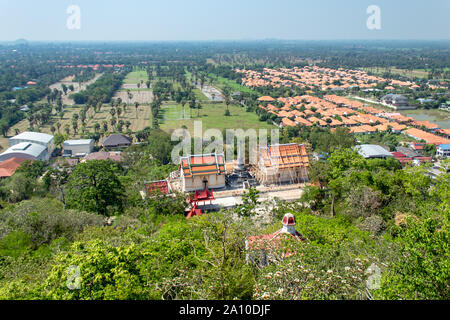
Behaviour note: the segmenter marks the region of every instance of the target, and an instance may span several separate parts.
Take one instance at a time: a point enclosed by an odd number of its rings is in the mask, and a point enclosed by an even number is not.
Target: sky
[[[431,40],[450,39],[450,0],[251,0],[58,0],[0,0],[0,41],[13,41],[21,38],[31,41],[164,41],[219,40],[253,40],[272,39],[295,40],[333,40],[376,39]],[[366,11],[371,4],[380,8],[380,29],[369,29],[366,24],[370,16]],[[72,16],[66,12],[70,5],[76,5],[80,10],[80,29],[67,28],[67,20]]]

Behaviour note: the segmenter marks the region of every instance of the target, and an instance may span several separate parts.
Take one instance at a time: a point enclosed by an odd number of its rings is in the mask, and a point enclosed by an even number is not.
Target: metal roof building
[[[48,134],[36,132],[24,132],[9,139],[9,142],[10,146],[13,146],[20,143],[25,142],[29,142],[42,145],[48,147],[49,145],[53,140],[54,136]]]
[[[12,146],[0,155],[0,162],[13,158],[13,157],[24,158],[28,160],[48,160],[48,154],[47,147],[40,144],[33,143],[27,142],[22,142]]]
[[[393,155],[381,146],[377,145],[363,144],[365,145],[361,145],[355,146],[355,150],[362,156],[366,159],[378,158],[382,158],[382,159],[390,157],[393,157]]]
[[[67,140],[63,143],[64,155],[62,156],[68,156],[83,157],[92,152],[94,147],[94,140],[92,139],[81,139],[79,140]]]

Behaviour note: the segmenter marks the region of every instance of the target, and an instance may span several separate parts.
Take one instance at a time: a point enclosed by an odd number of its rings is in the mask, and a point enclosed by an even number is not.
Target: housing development
[[[445,300],[449,299],[450,131],[450,43],[446,40],[364,40],[152,41],[35,41],[0,41],[0,300],[231,300],[236,301],[269,300]],[[204,316],[207,309],[195,309],[194,304],[169,312]],[[85,30],[76,28],[77,5],[68,8],[74,16],[68,22],[81,36]]]

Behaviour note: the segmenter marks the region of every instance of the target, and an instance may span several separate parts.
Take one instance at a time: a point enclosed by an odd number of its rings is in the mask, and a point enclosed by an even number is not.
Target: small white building
[[[450,156],[450,144],[442,144],[438,146],[436,151],[436,155],[443,158],[449,158]]]
[[[63,151],[64,149],[63,157],[83,157],[93,152],[94,146],[94,140],[92,139],[81,139],[79,140],[68,140],[63,143]]]

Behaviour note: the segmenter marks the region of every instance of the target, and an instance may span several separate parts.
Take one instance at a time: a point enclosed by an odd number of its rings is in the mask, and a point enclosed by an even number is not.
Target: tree
[[[448,222],[444,223],[433,218],[426,218],[423,222],[419,221],[410,220],[410,225],[401,235],[397,242],[401,246],[400,259],[387,269],[381,280],[381,288],[376,294],[376,298],[391,299],[431,299],[448,300],[450,296],[448,289],[448,285],[449,277],[448,273],[449,257],[450,250],[448,245],[450,240],[448,229]]]
[[[75,242],[70,248],[68,253],[62,253],[57,256],[55,264],[41,288],[41,296],[47,299],[86,300],[132,300],[149,299],[149,293],[151,289],[148,285],[140,264],[148,254],[148,249],[133,244],[121,246],[116,246],[100,240],[92,240],[88,242]],[[75,266],[82,270],[82,276],[80,280],[75,277],[72,284],[71,273],[67,271],[71,266]],[[71,288],[66,283],[70,283],[75,287]]]
[[[117,164],[109,160],[90,160],[77,166],[69,178],[66,187],[66,199],[67,207],[107,215],[121,211],[123,204],[123,196],[124,190],[118,176],[120,170]]]
[[[242,198],[243,204],[238,206],[235,210],[235,211],[238,215],[247,217],[250,216],[255,213],[256,206],[258,205],[259,201],[258,202],[259,196],[259,191],[254,187],[250,187],[248,191],[242,195]]]
[[[68,134],[64,135],[59,133],[54,136],[54,145],[60,148],[62,147],[63,142],[67,140],[68,136]]]

